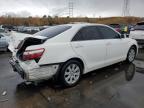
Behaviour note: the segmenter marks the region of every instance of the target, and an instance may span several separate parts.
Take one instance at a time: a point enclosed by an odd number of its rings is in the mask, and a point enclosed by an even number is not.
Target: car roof
[[[56,42],[70,42],[76,33],[82,28],[88,26],[103,26],[108,27],[114,30],[113,28],[107,25],[102,24],[90,23],[79,23],[75,24],[69,24],[55,25],[58,26],[71,26],[71,28],[67,30],[66,31],[61,33],[57,36],[54,37],[50,39],[48,39],[49,43],[51,42],[49,41],[53,42],[51,41]]]
[[[64,24],[66,25],[73,26],[71,27],[77,26],[81,26],[79,27],[86,26],[92,26],[96,25],[99,26],[97,25],[103,26],[107,26],[103,24],[90,23],[77,23],[75,24]]]

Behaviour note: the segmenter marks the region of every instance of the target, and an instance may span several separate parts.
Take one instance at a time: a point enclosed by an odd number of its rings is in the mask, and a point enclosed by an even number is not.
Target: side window
[[[96,26],[87,26],[89,27],[85,27],[80,30],[75,36],[72,41],[80,41],[91,40],[95,40],[102,39],[102,38],[99,31],[98,30]]]
[[[83,36],[83,29],[82,29],[78,31],[72,40],[73,41],[81,41],[85,40]]]
[[[103,26],[99,26],[99,28],[98,26],[99,30],[104,38],[105,39],[116,39],[120,38],[120,35],[113,30],[107,27]]]

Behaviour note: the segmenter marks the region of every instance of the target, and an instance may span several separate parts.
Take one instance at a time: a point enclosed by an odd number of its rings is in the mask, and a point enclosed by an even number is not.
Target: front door
[[[127,46],[128,43],[126,38],[121,38],[121,35],[119,33],[108,27],[103,26],[99,26],[99,29],[105,40],[106,44],[106,54],[105,63],[109,65],[123,60],[125,59],[127,52],[127,48],[128,44]]]

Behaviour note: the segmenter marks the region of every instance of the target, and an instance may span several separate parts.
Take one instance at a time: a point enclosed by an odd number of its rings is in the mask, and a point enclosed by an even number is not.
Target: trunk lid
[[[28,44],[30,45],[32,44],[29,44],[33,42],[31,41],[34,41],[39,40],[38,44],[39,43],[40,45],[41,42],[39,41],[42,41],[46,40],[46,37],[40,36],[36,36],[28,34],[13,32],[13,31],[9,33],[10,38],[9,42],[9,46],[8,47],[11,52],[15,53],[19,50],[22,49],[20,48],[25,46],[22,45],[26,45],[25,47],[28,46],[28,45],[27,46],[25,42],[31,42]]]

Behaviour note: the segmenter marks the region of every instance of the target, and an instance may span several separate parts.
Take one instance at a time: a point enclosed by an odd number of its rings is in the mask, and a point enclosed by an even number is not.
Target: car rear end
[[[52,50],[54,50],[52,46],[51,50],[51,51],[48,51],[47,51],[48,49],[47,47],[50,46],[48,42],[49,40],[50,39],[63,32],[70,28],[68,27],[61,27],[55,28],[55,27],[51,29],[49,27],[48,30],[40,31],[40,33],[37,33],[33,35],[25,37],[23,40],[21,40],[19,44],[15,46],[13,50],[11,50],[12,52],[12,57],[9,61],[9,62],[12,66],[14,71],[20,74],[22,78],[26,80],[27,81],[35,81],[47,79],[51,78],[55,75],[59,68],[59,64],[53,63],[49,61],[50,62],[46,62],[48,61],[47,54],[47,52],[51,53]],[[12,46],[13,45],[9,46],[12,47]],[[49,58],[50,59],[52,60],[53,59]],[[58,29],[59,28],[61,29]],[[41,36],[42,35],[44,36]]]
[[[136,40],[140,48],[144,48],[144,23],[138,23],[135,27],[133,31],[130,32],[130,38],[132,38]]]
[[[18,47],[19,48],[14,50],[12,58],[9,61],[12,66],[14,71],[19,73],[23,79],[27,80],[28,81],[34,81],[43,79],[47,79],[51,77],[55,74],[58,69],[58,65],[43,65],[39,63],[40,60],[43,56],[45,52],[45,47],[44,49],[43,44],[45,40],[41,39],[33,38],[27,38],[21,42],[18,46]]]
[[[144,48],[144,39],[136,39],[137,42],[140,48]]]

